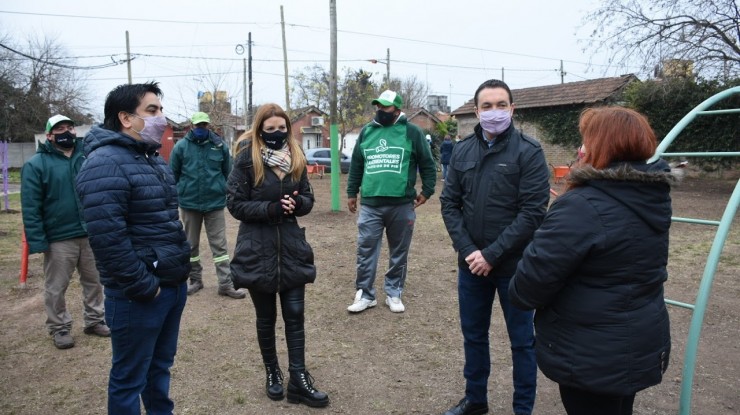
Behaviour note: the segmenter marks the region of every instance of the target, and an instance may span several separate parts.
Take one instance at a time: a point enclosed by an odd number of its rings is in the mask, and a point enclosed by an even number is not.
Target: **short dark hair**
[[[475,93],[474,98],[474,106],[477,107],[478,101],[478,96],[480,91],[487,88],[502,88],[507,91],[511,105],[514,103],[512,93],[509,87],[505,82],[498,80],[494,79],[490,79],[482,83],[478,88]]]
[[[107,96],[104,107],[104,128],[115,131],[121,131],[122,127],[118,115],[121,111],[131,113],[135,113],[136,108],[140,105],[141,101],[145,94],[151,92],[162,98],[163,94],[157,82],[152,81],[147,83],[135,84],[128,84],[120,85],[113,89]]]

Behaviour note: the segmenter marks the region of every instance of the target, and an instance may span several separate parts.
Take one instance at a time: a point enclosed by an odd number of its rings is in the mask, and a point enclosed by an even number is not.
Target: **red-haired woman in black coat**
[[[671,209],[670,187],[677,179],[664,161],[646,163],[656,149],[656,137],[646,118],[633,110],[619,107],[587,109],[581,116],[579,127],[583,138],[584,157],[570,173],[568,190],[555,201],[525,252],[509,287],[511,304],[524,309],[535,309],[536,349],[538,366],[546,376],[559,384],[562,402],[569,415],[591,414],[610,415],[631,415],[636,392],[661,382],[668,364],[670,351],[669,319],[664,300],[663,285],[666,280]]]

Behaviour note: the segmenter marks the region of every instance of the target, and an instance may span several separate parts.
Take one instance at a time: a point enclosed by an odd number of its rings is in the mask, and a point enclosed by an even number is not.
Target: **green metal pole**
[[[705,312],[708,302],[714,277],[721,254],[734,217],[740,203],[740,179],[737,184],[729,201],[721,220],[710,251],[700,285],[691,320],[685,352],[685,356],[682,379],[682,387],[680,401],[679,414],[686,415],[691,414],[691,398],[698,346]]]
[[[705,313],[718,263],[734,217],[740,203],[740,179],[738,182],[721,219],[718,223],[713,221],[695,220],[684,218],[671,218],[675,221],[688,222],[719,226],[711,248],[700,284],[693,310],[684,356],[679,413],[681,415],[689,415],[691,411],[691,404],[693,381],[695,371],[697,350]],[[669,132],[659,144],[654,155],[648,162],[652,162],[663,156],[702,156],[696,153],[666,153],[666,149],[670,146],[675,138],[699,115],[714,115],[738,112],[738,109],[712,111],[707,109],[716,103],[736,94],[740,94],[740,85],[713,95],[697,106],[683,117]],[[712,153],[711,156],[738,156],[737,152]],[[688,304],[681,304],[667,299],[666,303],[693,308]],[[703,156],[709,156],[708,152]]]
[[[340,178],[341,170],[339,158],[339,145],[338,124],[330,124],[330,131],[331,155],[331,210],[336,212],[340,211],[340,198],[339,194],[340,190]]]

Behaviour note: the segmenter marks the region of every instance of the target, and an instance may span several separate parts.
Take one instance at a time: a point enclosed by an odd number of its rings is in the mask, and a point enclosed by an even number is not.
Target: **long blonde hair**
[[[288,116],[285,112],[279,105],[272,103],[268,103],[260,106],[256,113],[251,129],[240,136],[237,141],[237,153],[248,147],[249,143],[240,144],[241,141],[248,140],[251,142],[251,153],[253,162],[254,184],[256,186],[260,185],[264,181],[265,173],[264,162],[262,156],[262,150],[265,146],[264,140],[260,137],[264,121],[272,117],[282,117],[286,122],[288,136],[287,141],[289,150],[291,154],[291,169],[289,173],[294,181],[299,181],[306,167],[306,159],[302,149],[298,141],[294,139],[292,125]]]

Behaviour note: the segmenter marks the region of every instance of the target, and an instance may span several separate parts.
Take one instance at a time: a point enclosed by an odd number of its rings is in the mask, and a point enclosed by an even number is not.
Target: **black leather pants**
[[[304,315],[305,285],[275,294],[262,292],[254,290],[249,290],[256,312],[256,325],[258,341],[264,364],[269,365],[277,363],[275,332],[277,313],[276,299],[279,295],[282,314],[285,325],[285,332],[289,362],[289,371],[305,371],[305,344]]]

